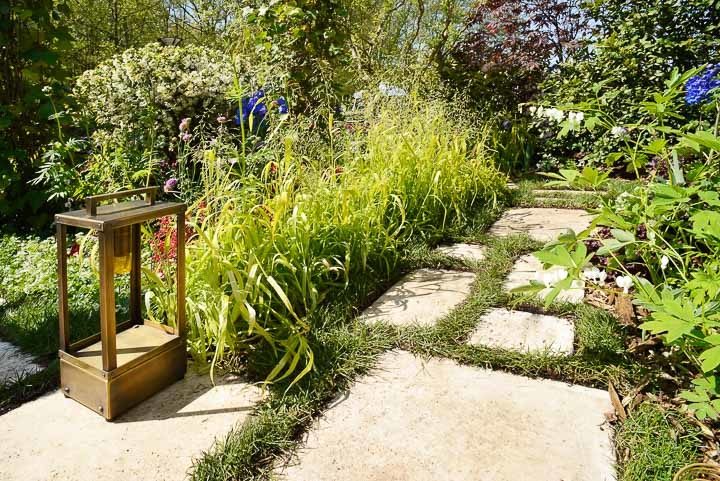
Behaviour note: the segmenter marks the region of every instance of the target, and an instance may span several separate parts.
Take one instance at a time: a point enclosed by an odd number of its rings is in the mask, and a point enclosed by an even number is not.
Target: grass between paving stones
[[[623,192],[632,190],[637,184],[636,182],[612,179],[607,182],[598,192],[591,191],[581,194],[571,194],[562,191],[567,189],[547,186],[547,179],[541,178],[532,178],[517,181],[517,188],[513,192],[513,205],[520,207],[535,207],[593,209],[599,206],[601,198],[615,198]],[[545,192],[537,196],[533,191],[538,189],[553,192]]]
[[[632,412],[628,419],[616,431],[615,441],[618,454],[618,481],[648,480],[657,481],[671,481],[674,474],[682,467],[693,462],[700,455],[698,447],[703,442],[699,428],[690,422],[686,415],[664,409],[656,404],[644,403]]]
[[[549,309],[541,309],[540,304],[528,306],[531,310],[553,315],[573,317],[576,325],[576,354],[572,356],[557,356],[550,353],[524,353],[516,351],[470,345],[465,342],[477,325],[479,319],[489,308],[506,306],[511,299],[503,290],[503,281],[512,268],[516,258],[537,248],[538,244],[525,236],[486,239],[486,259],[475,266],[477,278],[468,300],[432,327],[413,326],[400,330],[397,346],[419,355],[451,358],[463,364],[505,371],[525,376],[555,379],[595,387],[606,388],[609,380],[616,385],[629,387],[640,378],[642,369],[624,353],[622,328],[605,312],[587,305],[558,304]]]
[[[552,313],[575,316],[577,325],[577,354],[572,357],[531,354],[466,345],[467,336],[474,329],[481,314],[491,307],[505,305],[508,299],[502,290],[502,283],[517,257],[537,248],[538,244],[525,236],[482,239],[487,247],[485,260],[479,263],[451,258],[422,246],[410,247],[404,258],[403,271],[421,268],[442,268],[477,272],[477,278],[468,300],[433,327],[397,327],[385,324],[363,325],[355,319],[360,310],[383,292],[390,283],[363,286],[311,320],[314,328],[311,341],[316,357],[314,371],[286,394],[285,382],[272,386],[268,397],[242,427],[237,428],[202,457],[193,468],[192,480],[272,479],[272,471],[280,460],[287,459],[302,442],[302,435],[329,404],[359,377],[373,367],[382,353],[393,348],[402,348],[419,355],[450,358],[464,364],[501,370],[532,377],[541,377],[605,388],[609,379],[620,386],[629,386],[641,376],[641,368],[624,354],[618,325],[606,314],[592,307],[563,305],[554,307]],[[273,364],[272,360],[257,354],[247,367],[258,380]]]

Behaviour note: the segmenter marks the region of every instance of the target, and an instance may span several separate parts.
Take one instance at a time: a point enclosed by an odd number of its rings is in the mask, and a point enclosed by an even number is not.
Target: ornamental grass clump
[[[206,180],[206,217],[193,226],[198,238],[188,246],[187,266],[190,349],[195,358],[214,364],[230,353],[249,353],[268,346],[275,355],[275,367],[267,375],[268,383],[290,376],[297,381],[313,367],[313,351],[307,340],[312,327],[307,319],[317,308],[360,279],[388,279],[396,274],[402,250],[410,239],[438,238],[445,228],[463,223],[473,211],[489,208],[507,180],[493,166],[482,145],[471,145],[471,127],[455,120],[449,108],[439,103],[413,104],[404,99],[403,103],[385,103],[364,120],[366,128],[353,134],[343,130],[324,158],[299,158],[291,136],[286,137],[259,177],[224,177],[218,171]]]

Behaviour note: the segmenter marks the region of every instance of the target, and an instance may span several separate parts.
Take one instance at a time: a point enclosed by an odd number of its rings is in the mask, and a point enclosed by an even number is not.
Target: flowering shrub
[[[600,229],[564,235],[535,254],[545,265],[559,265],[567,269],[568,276],[556,283],[553,292],[545,299],[550,302],[576,279],[582,279],[595,288],[632,296],[635,304],[645,309],[644,320],[638,327],[660,338],[668,348],[664,355],[672,358],[676,371],[690,373],[690,378],[676,384],[679,395],[698,418],[720,418],[720,196],[720,171],[716,163],[720,155],[720,138],[716,127],[706,130],[684,131],[663,126],[663,118],[681,116],[670,108],[677,97],[691,104],[708,103],[701,108],[717,112],[717,99],[714,95],[716,66],[704,72],[691,71],[681,76],[675,71],[667,83],[668,89],[642,105],[649,121],[640,125],[617,126],[608,118],[597,120],[596,125],[612,135],[623,136],[629,145],[614,158],[624,160],[637,172],[648,163],[648,155],[668,166],[664,172],[653,169],[648,183],[618,197],[604,201],[592,225]],[[538,283],[528,289],[533,292],[545,288],[543,284]],[[681,156],[688,160],[680,164]],[[683,85],[688,93],[682,95]]]
[[[199,124],[203,120],[213,119],[227,110],[226,94],[231,87],[234,79],[230,58],[220,52],[195,45],[179,47],[164,47],[156,42],[141,48],[132,48],[84,73],[78,78],[73,94],[84,108],[84,113],[98,126],[94,136],[99,141],[110,139],[117,145],[129,142],[141,145],[166,145],[175,136],[179,119],[191,117]]]

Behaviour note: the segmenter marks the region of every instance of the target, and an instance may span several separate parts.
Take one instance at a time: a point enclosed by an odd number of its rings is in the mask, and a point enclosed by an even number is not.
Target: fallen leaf
[[[608,384],[608,391],[610,396],[611,402],[620,420],[625,421],[627,418],[627,414],[620,399],[618,394],[613,385],[611,381]]]

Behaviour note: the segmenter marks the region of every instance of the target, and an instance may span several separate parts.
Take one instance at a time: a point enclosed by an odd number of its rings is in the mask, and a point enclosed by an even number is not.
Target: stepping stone
[[[505,282],[504,287],[506,291],[529,285],[531,281],[537,280],[538,271],[543,272],[547,272],[562,269],[560,266],[553,266],[548,269],[543,269],[542,263],[532,254],[528,254],[519,258],[515,263],[511,272]],[[560,292],[556,298],[556,302],[582,303],[584,296],[584,283],[581,281],[574,281],[574,287]],[[538,293],[538,298],[544,299],[553,288],[546,288]]]
[[[543,208],[518,208],[506,211],[498,221],[489,230],[490,235],[499,236],[507,236],[521,233],[525,233],[535,240],[543,242],[554,240],[561,234],[570,229],[578,233],[589,227],[593,216],[583,210],[577,209]]]
[[[26,375],[33,374],[43,369],[40,365],[36,364],[32,356],[23,352],[11,343],[0,340],[0,384],[17,380]]]
[[[407,352],[391,352],[384,355],[377,370],[354,385],[352,390],[340,397],[312,427],[306,438],[306,442],[288,466],[275,470],[283,481],[380,481],[393,480],[432,481],[441,480],[464,481],[512,481],[521,480],[546,481],[614,481],[614,452],[611,440],[611,431],[603,414],[613,410],[607,392],[548,380],[534,380],[506,373],[459,365],[449,360],[432,359],[425,362]]]
[[[520,311],[514,311],[498,308],[490,310],[481,317],[479,325],[470,337],[469,344],[527,352],[548,352],[563,355],[569,355],[573,354],[574,330],[573,323],[563,318]]]
[[[192,462],[210,448],[216,438],[223,439],[235,425],[245,420],[254,404],[260,399],[260,389],[230,376],[218,379],[213,387],[208,375],[189,375],[185,378],[119,417],[111,423],[70,398],[65,398],[59,390],[28,403],[0,417],[0,477],[3,481],[52,480],[98,481],[161,480],[184,480]]]
[[[462,259],[472,261],[481,261],[485,259],[484,250],[482,246],[475,244],[457,243],[450,245],[442,245],[437,247],[437,251],[451,257],[461,258]]]
[[[403,326],[416,324],[429,326],[433,325],[455,307],[466,299],[470,292],[476,275],[472,273],[430,269],[420,269],[407,275],[394,285],[361,314],[360,318],[365,322],[372,322],[385,321],[398,326]]]

